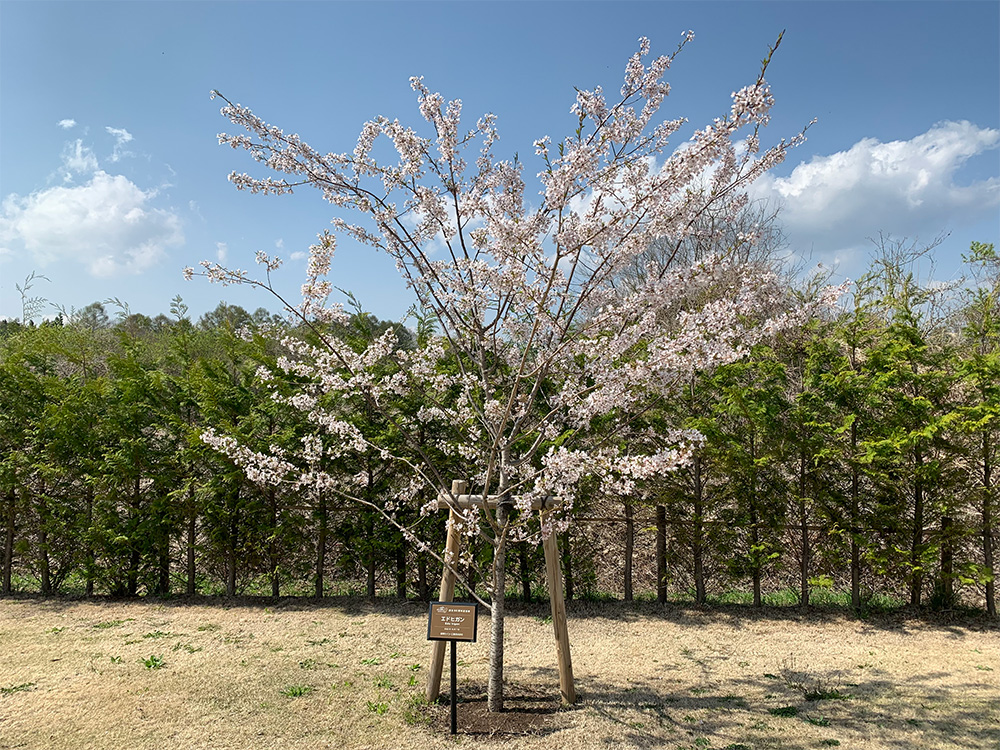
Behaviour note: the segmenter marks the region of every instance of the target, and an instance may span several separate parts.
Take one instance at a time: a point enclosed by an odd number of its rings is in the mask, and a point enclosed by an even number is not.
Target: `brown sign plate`
[[[474,603],[432,602],[430,606],[428,626],[428,640],[450,640],[475,642],[477,635],[478,605]]]

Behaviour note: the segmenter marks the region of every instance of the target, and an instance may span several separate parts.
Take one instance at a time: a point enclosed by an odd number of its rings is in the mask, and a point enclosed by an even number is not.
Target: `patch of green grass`
[[[847,700],[851,698],[851,694],[842,692],[838,689],[832,688],[817,687],[804,693],[805,700],[812,702],[823,700]]]
[[[299,662],[299,668],[304,669],[311,670],[317,668],[317,663],[314,659],[308,658]]]
[[[165,661],[162,655],[150,655],[148,658],[141,660],[146,669],[156,670],[166,667]]]
[[[373,666],[380,665],[382,662],[379,657],[372,657],[366,658],[361,660],[361,664],[369,666]]]
[[[119,664],[123,663],[123,657],[119,656],[111,656],[109,661],[113,664]]]
[[[839,746],[841,741],[834,739],[825,739],[820,742],[821,745],[826,746]]]
[[[825,717],[807,717],[807,721],[811,724],[816,726],[825,727],[830,726],[830,721]]]
[[[125,618],[127,619],[113,620],[100,622],[92,626],[96,629],[106,629],[118,627],[134,620],[134,618]]]
[[[709,604],[742,604],[740,605],[752,604],[753,600],[752,592],[735,590],[733,591],[728,591],[715,595],[709,595],[705,598]]]
[[[291,698],[297,698],[306,696],[313,692],[314,688],[311,685],[297,684],[285,687],[280,691],[282,695]]]
[[[378,715],[383,715],[387,713],[389,709],[389,705],[387,702],[377,701],[366,701],[366,706],[369,711]]]
[[[65,627],[53,627],[49,629],[45,632],[52,634],[58,634],[65,630]]]
[[[172,633],[159,630],[155,630],[150,632],[143,635],[143,638],[148,639],[157,639],[164,638],[173,637]]]
[[[395,686],[387,675],[380,675],[373,680],[373,687],[381,689],[395,689]]]
[[[176,643],[172,649],[174,651],[184,650],[188,653],[192,654],[203,650],[202,647],[198,647],[188,644]]]
[[[796,606],[799,602],[799,593],[798,589],[787,588],[772,592],[762,595],[762,601],[765,606],[782,607]]]
[[[985,665],[976,665],[975,669],[982,671],[993,671],[993,668]]]
[[[8,695],[20,692],[24,692],[28,691],[38,683],[32,682],[28,682],[8,687],[0,688],[0,695]]]
[[[221,626],[217,624],[212,623],[208,623],[203,625],[198,626],[197,630],[200,632],[212,632],[220,630]]]
[[[403,711],[403,718],[406,723],[410,725],[429,725],[432,721],[432,717],[427,710],[428,704],[423,694],[412,695]]]
[[[769,713],[775,716],[784,717],[794,717],[798,715],[799,709],[794,706],[784,706],[777,708],[769,709]]]
[[[317,640],[307,640],[306,644],[310,646],[322,646],[332,642],[331,639],[325,637]]]

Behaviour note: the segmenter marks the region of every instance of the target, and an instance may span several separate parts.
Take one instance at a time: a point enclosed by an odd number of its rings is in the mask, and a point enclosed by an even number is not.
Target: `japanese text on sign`
[[[428,626],[428,640],[445,640],[476,641],[478,605],[469,603],[439,602],[433,602],[430,606]]]

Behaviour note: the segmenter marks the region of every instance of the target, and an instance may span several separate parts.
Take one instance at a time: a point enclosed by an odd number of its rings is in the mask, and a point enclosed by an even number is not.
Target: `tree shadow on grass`
[[[864,630],[907,632],[907,628],[915,626],[950,633],[958,639],[968,632],[1000,631],[1000,620],[972,610],[939,613],[923,609],[906,608],[859,617],[849,610],[835,606],[810,607],[788,606],[770,606],[758,608],[742,604],[717,604],[709,606],[675,603],[573,600],[566,603],[570,620],[597,618],[628,623],[655,620],[680,625],[711,623],[729,626],[739,630],[749,623],[800,624],[860,624]],[[248,596],[226,597],[208,595],[124,598],[101,595],[96,596],[68,595],[42,596],[38,594],[18,593],[1,599],[8,602],[29,601],[53,612],[82,603],[133,604],[172,607],[204,606],[225,609],[268,609],[286,611],[335,611],[348,615],[379,614],[389,616],[409,617],[427,611],[428,603],[415,599],[401,599],[397,597],[329,596],[325,598]],[[551,614],[548,601],[526,602],[509,598],[507,605],[508,615],[546,618]]]
[[[574,711],[588,712],[598,718],[592,745],[643,748],[671,746],[746,749],[781,746],[784,750],[809,750],[829,746],[851,747],[864,743],[889,750],[956,747],[995,750],[1000,747],[1000,693],[990,693],[980,684],[966,682],[943,687],[933,684],[949,673],[928,673],[897,681],[888,673],[871,670],[860,680],[844,682],[845,674],[835,670],[825,673],[786,673],[713,680],[708,687],[681,686],[671,679],[629,679],[627,686],[593,677],[577,680],[578,702],[565,710],[565,726],[572,727]],[[534,668],[520,673],[524,681],[558,696],[558,674],[554,668]]]
[[[595,602],[578,600],[566,603],[570,619],[596,617],[625,622],[635,622],[650,619],[681,625],[693,625],[705,622],[727,625],[738,630],[748,623],[801,624],[860,624],[864,630],[877,631],[887,630],[906,633],[908,626],[947,632],[961,638],[968,631],[1000,631],[1000,619],[989,617],[986,613],[973,610],[938,612],[926,609],[908,607],[869,614],[861,618],[851,610],[833,605],[801,607],[797,605],[755,607],[745,604],[716,604],[703,606],[681,603],[660,603],[649,601],[625,601]]]

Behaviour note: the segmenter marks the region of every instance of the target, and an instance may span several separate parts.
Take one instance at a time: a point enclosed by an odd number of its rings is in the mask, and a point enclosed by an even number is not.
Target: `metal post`
[[[457,734],[457,672],[456,641],[451,639],[450,644],[451,680],[451,707],[450,711],[451,729],[451,735]]]

